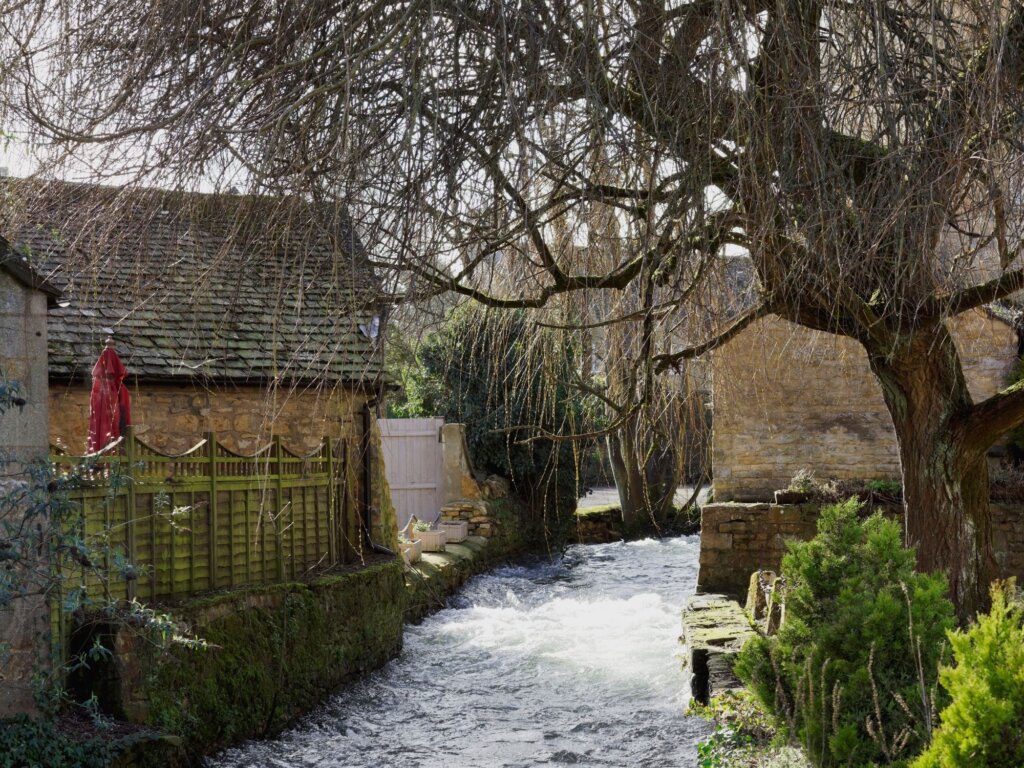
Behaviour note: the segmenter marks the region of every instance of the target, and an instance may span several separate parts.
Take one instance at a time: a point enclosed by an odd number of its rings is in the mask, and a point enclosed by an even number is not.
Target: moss
[[[308,584],[295,583],[245,589],[191,601],[175,608],[175,613],[191,625],[208,644],[206,651],[177,648],[162,654],[143,639],[123,632],[117,638],[118,658],[113,700],[106,701],[116,713],[164,732],[181,736],[193,756],[248,738],[275,733],[316,704],[338,686],[382,665],[400,652],[405,598],[401,563],[392,561],[353,572],[324,577]]]
[[[576,510],[575,515],[578,518],[598,517],[608,515],[621,514],[621,506],[618,504],[608,504],[578,509]]]

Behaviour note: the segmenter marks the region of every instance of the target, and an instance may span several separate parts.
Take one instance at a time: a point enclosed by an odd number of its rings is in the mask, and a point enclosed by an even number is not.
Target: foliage
[[[818,479],[812,470],[804,469],[797,470],[785,491],[804,494],[814,501],[825,503],[833,503],[840,502],[853,496],[863,499],[874,495],[898,499],[902,494],[902,484],[897,480],[887,478],[842,480],[837,478]]]
[[[49,461],[35,457],[1,455],[0,472],[11,474],[0,487],[0,609],[11,607],[18,600],[47,598],[58,604],[65,615],[81,618],[87,616],[130,628],[158,648],[180,645],[191,648],[203,647],[203,643],[183,630],[171,615],[152,610],[136,601],[115,601],[103,587],[90,593],[79,578],[84,570],[97,577],[101,585],[140,577],[141,569],[127,560],[123,551],[111,544],[108,530],[87,534],[80,506],[71,499],[71,493],[97,468],[94,460],[87,460],[68,472],[58,472]],[[45,713],[52,716],[67,702],[62,678],[95,662],[105,649],[92,644],[76,654],[62,648],[68,637],[58,637],[53,647],[63,654],[63,659],[55,659],[54,669],[39,670],[35,682],[36,705]],[[0,379],[0,419],[13,407],[23,406],[18,382]],[[103,479],[108,493],[102,503],[109,505],[131,479],[115,471]],[[5,659],[5,650],[0,643],[0,676]],[[94,699],[91,710],[100,715]]]
[[[978,616],[976,623],[967,630],[949,633],[955,666],[942,666],[939,673],[941,684],[952,700],[939,716],[941,723],[928,750],[913,764],[914,768],[956,768],[960,766],[975,765],[991,768],[1018,768],[1024,765],[1024,624],[1024,602],[1015,592],[1015,581],[993,584],[991,589],[992,605],[989,613]]]
[[[865,488],[869,491],[885,495],[896,496],[902,494],[902,485],[897,481],[889,479],[876,479],[865,482]]]
[[[93,738],[78,740],[70,738],[57,730],[53,723],[43,720],[35,720],[20,716],[7,721],[0,721],[0,768],[107,768],[117,751],[111,741],[99,738]]]
[[[937,666],[945,632],[954,623],[944,575],[915,573],[915,550],[902,547],[900,525],[877,514],[859,520],[859,504],[852,500],[822,509],[816,537],[808,542],[791,542],[781,568],[787,583],[784,624],[776,636],[755,638],[743,648],[735,670],[750,685],[762,702],[786,722],[790,736],[801,741],[813,761],[820,766],[894,764],[917,753],[929,741]]]
[[[792,478],[786,490],[798,493],[803,493],[812,494],[817,486],[813,471],[805,469],[800,469]]]
[[[469,451],[475,466],[484,472],[508,476],[517,494],[531,502],[532,506],[555,514],[544,521],[549,528],[556,519],[561,526],[569,524],[579,494],[578,449],[573,442],[548,438],[581,431],[587,420],[582,400],[566,387],[572,352],[552,334],[529,324],[523,312],[493,312],[469,304],[455,311],[449,321],[422,344],[417,357],[420,370],[407,369],[405,403],[395,407],[393,413],[428,414],[465,424]]]
[[[774,720],[753,697],[746,693],[728,692],[722,695],[714,697],[708,706],[694,704],[691,708],[691,714],[713,720],[716,724],[713,734],[698,744],[698,768],[729,768],[753,753],[762,751],[776,741],[777,727]]]

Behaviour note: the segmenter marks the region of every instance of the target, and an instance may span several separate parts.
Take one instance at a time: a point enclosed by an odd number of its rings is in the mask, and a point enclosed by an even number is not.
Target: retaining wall
[[[73,686],[94,689],[104,709],[120,717],[180,737],[192,759],[230,744],[276,733],[341,685],[381,666],[400,653],[406,596],[401,562],[390,560],[355,571],[325,576],[308,583],[291,583],[244,589],[177,604],[173,612],[209,644],[205,650],[175,648],[163,654],[149,639],[123,626],[100,637],[114,653],[110,662],[86,672],[87,678],[72,681]]]
[[[745,503],[730,502],[705,505],[702,509],[701,543],[698,585],[698,593],[722,593],[742,602],[746,593],[751,573],[757,570],[779,570],[788,539],[806,540],[814,537],[821,504],[781,505],[769,503]],[[1024,504],[992,503],[991,508],[993,519],[993,544],[996,558],[1004,576],[1014,575],[1024,580]],[[898,510],[887,508],[895,515],[902,514]]]

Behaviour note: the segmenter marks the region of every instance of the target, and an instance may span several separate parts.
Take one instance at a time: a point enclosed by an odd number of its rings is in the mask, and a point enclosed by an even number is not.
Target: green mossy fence
[[[94,598],[169,601],[216,589],[299,579],[310,572],[353,561],[358,524],[353,441],[327,438],[313,454],[300,456],[283,447],[278,437],[251,457],[238,454],[221,445],[212,432],[184,455],[166,455],[142,443],[130,430],[122,439],[95,456],[75,457],[57,454],[50,457],[59,472],[70,472],[79,478],[69,492],[70,500],[80,505],[84,536],[91,556],[104,562],[81,562],[80,582]],[[66,573],[65,590],[79,579]]]

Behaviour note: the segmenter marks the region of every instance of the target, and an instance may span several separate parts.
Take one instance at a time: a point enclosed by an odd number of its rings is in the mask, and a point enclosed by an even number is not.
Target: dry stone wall
[[[898,478],[900,470],[895,435],[879,387],[869,369],[865,351],[850,339],[809,330],[775,317],[760,320],[712,355],[714,407],[713,456],[715,498],[720,501],[760,501],[771,498],[773,491],[785,487],[799,469],[811,469],[821,478],[857,479]],[[1016,357],[1017,339],[1013,329],[979,309],[956,318],[951,329],[964,361],[970,390],[976,400],[990,396],[1001,387]]]

